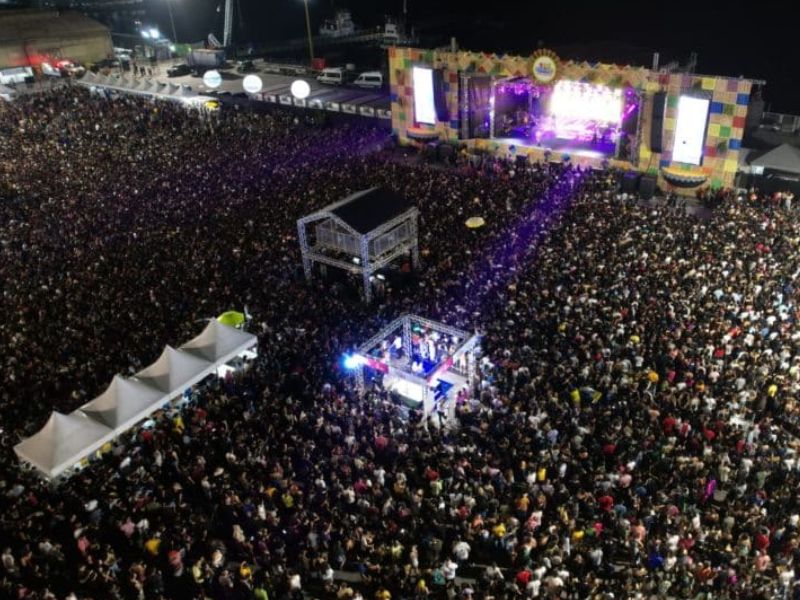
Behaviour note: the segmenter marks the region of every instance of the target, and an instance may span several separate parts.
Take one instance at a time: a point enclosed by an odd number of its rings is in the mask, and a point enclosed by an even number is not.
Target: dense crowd
[[[800,362],[796,276],[800,271],[800,226],[787,205],[731,196],[706,220],[618,197],[613,174],[553,164],[524,166],[462,159],[444,169],[383,148],[385,133],[368,125],[313,125],[299,114],[234,112],[207,119],[172,105],[103,98],[74,90],[34,96],[0,107],[0,273],[3,292],[0,513],[0,591],[11,598],[249,599],[310,597],[331,598],[799,598],[794,580],[800,555],[797,439]],[[157,357],[164,344],[181,343],[199,331],[205,318],[246,305],[259,338],[259,357],[237,375],[203,385],[148,427],[123,436],[103,458],[54,488],[19,466],[10,447],[40,427],[52,409],[72,410],[101,392],[114,373],[131,374]],[[337,364],[342,353],[406,310],[481,332],[485,361],[451,427],[439,429],[416,417],[406,421],[382,389],[360,392]],[[372,306],[357,301],[358,282],[302,279],[295,219],[372,184],[399,190],[421,209],[422,270],[411,275],[395,274]],[[484,216],[487,226],[472,232],[463,225],[470,216]]]

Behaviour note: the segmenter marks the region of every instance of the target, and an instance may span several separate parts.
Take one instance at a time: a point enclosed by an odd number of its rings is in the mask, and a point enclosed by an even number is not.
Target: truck
[[[218,68],[225,64],[225,52],[221,49],[192,49],[187,56],[187,64],[195,71],[203,71]]]

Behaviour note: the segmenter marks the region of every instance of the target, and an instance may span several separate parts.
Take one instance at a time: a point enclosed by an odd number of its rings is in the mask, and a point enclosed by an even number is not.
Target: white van
[[[358,78],[354,81],[354,85],[365,88],[371,88],[375,89],[383,87],[383,76],[381,72],[377,71],[368,71],[360,74]]]
[[[340,68],[324,68],[316,78],[319,83],[331,85],[340,85],[346,82],[344,69]]]

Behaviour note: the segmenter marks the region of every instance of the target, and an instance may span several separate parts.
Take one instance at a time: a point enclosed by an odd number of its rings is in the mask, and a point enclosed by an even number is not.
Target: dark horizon
[[[698,73],[766,79],[765,97],[774,110],[800,114],[800,87],[795,84],[793,73],[786,59],[795,55],[791,20],[778,18],[783,11],[774,3],[760,3],[758,14],[749,14],[740,9],[720,10],[713,6],[681,2],[655,6],[621,2],[611,9],[606,4],[581,2],[561,3],[544,6],[503,0],[477,5],[471,2],[408,0],[408,20],[428,42],[443,44],[453,35],[463,49],[492,52],[531,53],[541,41],[546,47],[557,48],[567,46],[575,57],[623,63],[633,60],[644,66],[650,66],[654,50],[661,53],[662,61],[677,59],[685,64],[691,52],[698,52]],[[245,18],[236,18],[234,33],[235,38],[258,42],[296,38],[306,35],[302,0],[235,0]],[[381,24],[386,13],[396,16],[402,14],[403,0],[391,0],[380,3],[364,0],[309,0],[313,31],[338,8],[349,8],[357,26],[372,27]],[[223,17],[216,7],[224,7],[224,0],[193,1],[188,15],[184,5],[191,0],[173,0],[176,21],[180,21],[179,34],[199,41],[212,29],[220,36]],[[164,0],[145,0],[164,31],[168,31],[168,19]]]
[[[692,51],[698,54],[697,73],[766,80],[765,99],[773,111],[800,114],[800,86],[796,83],[790,59],[796,56],[793,21],[782,6],[773,1],[759,3],[757,11],[747,12],[735,5],[723,10],[709,3],[688,3],[683,1],[654,5],[619,1],[614,7],[595,2],[556,3],[544,5],[501,0],[480,4],[468,1],[444,0],[429,1],[407,0],[409,22],[422,37],[423,45],[445,45],[453,35],[461,48],[489,52],[529,54],[541,44],[573,58],[650,66],[653,52],[661,53],[661,64],[673,59],[685,63]],[[234,40],[258,42],[278,41],[306,36],[303,0],[235,0]],[[196,42],[205,39],[210,31],[222,38],[224,0],[171,0],[179,41]],[[340,7],[349,9],[357,26],[374,27],[382,23],[386,15],[402,15],[403,0],[372,1],[362,0],[308,0],[313,32]],[[144,0],[149,20],[167,34],[171,31],[166,0]]]

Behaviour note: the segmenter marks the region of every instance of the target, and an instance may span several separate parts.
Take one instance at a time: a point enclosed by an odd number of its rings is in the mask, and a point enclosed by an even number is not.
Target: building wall
[[[557,78],[618,87],[630,87],[639,91],[642,97],[639,143],[634,150],[635,162],[608,161],[619,168],[635,169],[658,176],[661,187],[670,187],[663,171],[695,176],[711,187],[732,186],[734,181],[752,84],[750,80],[678,74],[662,74],[645,68],[572,61],[560,61]],[[415,135],[435,135],[440,140],[455,141],[460,140],[460,109],[459,86],[460,74],[483,74],[499,77],[530,76],[534,58],[469,52],[443,52],[410,48],[389,48],[389,72],[393,130],[402,143],[410,143]],[[701,167],[671,161],[671,151],[676,127],[678,98],[682,93],[703,91],[711,96],[711,107],[705,145],[705,155]],[[449,121],[434,125],[415,125],[411,69],[416,64],[444,70],[444,90],[449,111]],[[663,128],[663,153],[652,153],[649,148],[653,94],[659,91],[667,92],[667,106]],[[535,159],[559,160],[565,156],[561,153],[511,146],[490,140],[471,140],[467,145],[506,156],[523,153]],[[599,166],[600,160],[569,157],[573,161]]]
[[[114,55],[110,34],[107,28],[82,15],[71,13],[59,13],[55,11],[11,11],[6,14],[0,14],[0,30],[3,34],[0,38],[0,68],[10,66],[37,66],[45,57],[67,58],[84,63],[94,62]]]
[[[25,66],[40,63],[40,57],[68,58],[83,63],[96,62],[113,54],[110,37],[93,34],[85,37],[43,38],[20,41],[16,43],[0,46],[0,66]]]

